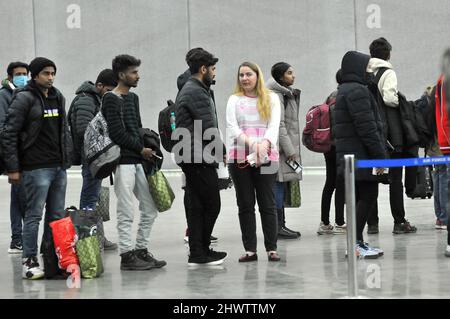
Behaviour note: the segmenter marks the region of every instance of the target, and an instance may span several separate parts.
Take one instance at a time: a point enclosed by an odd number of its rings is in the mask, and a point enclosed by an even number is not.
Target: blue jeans
[[[52,240],[51,231],[49,224],[51,222],[65,217],[65,200],[67,181],[66,170],[59,167],[55,168],[46,168],[27,171],[23,171],[21,185],[25,200],[25,212],[23,232],[23,258],[25,258],[37,256],[37,246],[39,226],[43,214],[44,204],[46,208],[43,240]]]
[[[82,173],[83,181],[81,193],[80,198],[80,204],[79,209],[95,209],[98,201],[101,187],[102,180],[97,179],[92,176],[90,171],[88,165],[84,164],[82,166]]]
[[[433,172],[434,194],[434,205],[436,218],[437,218],[447,226],[448,220],[447,214],[448,196],[448,185],[450,174],[448,171],[450,168],[445,165],[436,165]]]
[[[12,242],[17,243],[22,243],[22,222],[24,215],[23,199],[20,192],[20,185],[15,185],[11,185],[10,202],[10,213],[11,229],[12,237],[11,235]]]
[[[285,183],[276,181],[278,182],[275,182],[274,188],[276,207],[278,209],[283,209],[284,207],[284,203],[285,187]]]

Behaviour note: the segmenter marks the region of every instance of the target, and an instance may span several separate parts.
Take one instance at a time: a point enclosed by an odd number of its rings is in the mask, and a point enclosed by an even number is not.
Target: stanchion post
[[[345,197],[346,209],[347,231],[347,242],[348,276],[348,296],[351,298],[358,298],[358,289],[356,265],[357,260],[355,252],[356,236],[356,220],[355,197],[355,160],[354,155],[344,155],[345,165]]]

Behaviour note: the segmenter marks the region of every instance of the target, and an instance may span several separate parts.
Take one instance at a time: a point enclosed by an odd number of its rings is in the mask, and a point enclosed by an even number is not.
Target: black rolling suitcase
[[[429,200],[433,195],[433,182],[431,173],[432,167],[428,166],[420,166],[417,170],[417,182],[416,187],[414,191],[409,197],[413,199],[417,198],[424,199],[428,198]]]

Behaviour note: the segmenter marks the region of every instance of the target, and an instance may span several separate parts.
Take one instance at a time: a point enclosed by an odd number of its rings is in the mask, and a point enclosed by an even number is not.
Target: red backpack
[[[306,123],[305,127],[303,131],[302,138],[303,145],[313,152],[326,153],[330,151],[332,144],[330,112],[330,107],[335,103],[335,99],[330,100],[330,104],[324,103],[320,105],[314,106],[307,112],[306,117]]]

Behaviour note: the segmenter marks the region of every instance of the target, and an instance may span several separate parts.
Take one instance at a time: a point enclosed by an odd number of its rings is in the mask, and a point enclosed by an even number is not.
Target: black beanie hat
[[[31,74],[32,79],[40,73],[45,67],[49,67],[50,66],[54,67],[56,74],[56,66],[54,62],[46,58],[42,57],[37,57],[31,61],[29,65],[29,69]]]
[[[271,70],[271,74],[275,81],[279,82],[282,77],[283,77],[285,73],[291,66],[290,64],[283,62],[279,62],[274,65],[273,65]]]
[[[95,84],[100,83],[107,86],[117,86],[117,79],[115,74],[112,69],[103,69],[99,74],[95,83]]]

